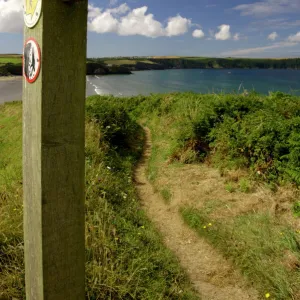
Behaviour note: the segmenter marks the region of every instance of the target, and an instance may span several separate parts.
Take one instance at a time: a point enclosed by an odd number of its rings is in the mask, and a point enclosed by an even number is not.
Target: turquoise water
[[[135,72],[131,75],[93,76],[87,76],[87,95],[100,94],[100,95],[107,94],[128,96],[142,94],[146,95],[152,93],[163,93],[185,91],[190,91],[204,93],[220,93],[243,92],[245,89],[249,91],[254,90],[260,93],[267,94],[271,91],[280,91],[293,94],[300,95],[300,70],[251,70],[235,69],[217,70],[211,69],[207,70],[191,69],[183,70],[145,71]]]
[[[190,91],[204,93],[220,93],[243,92],[245,88],[249,91],[254,90],[263,94],[267,94],[271,91],[280,91],[297,95],[300,95],[300,71],[292,70],[244,70],[240,69],[228,70],[198,70],[175,70],[153,71],[145,71],[135,72],[131,75],[90,76],[87,76],[87,95],[103,94],[110,94],[118,96],[128,96],[141,94],[146,95],[153,93],[162,93],[186,91]],[[6,101],[18,100],[22,100],[22,78],[0,81],[0,104]]]

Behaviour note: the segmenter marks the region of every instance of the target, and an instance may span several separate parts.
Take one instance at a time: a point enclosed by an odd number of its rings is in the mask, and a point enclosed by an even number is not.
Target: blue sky
[[[89,0],[88,37],[88,57],[119,56],[147,56],[164,55],[238,57],[300,57],[300,0],[263,0],[259,1],[243,0],[180,0]],[[21,53],[23,40],[22,29],[22,0],[0,0],[0,53]]]

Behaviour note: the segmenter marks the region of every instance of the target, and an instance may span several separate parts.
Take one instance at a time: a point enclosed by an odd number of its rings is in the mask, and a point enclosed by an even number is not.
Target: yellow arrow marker
[[[26,6],[25,11],[26,15],[30,15],[33,16],[33,15],[36,10],[37,4],[38,4],[38,0],[26,0]]]

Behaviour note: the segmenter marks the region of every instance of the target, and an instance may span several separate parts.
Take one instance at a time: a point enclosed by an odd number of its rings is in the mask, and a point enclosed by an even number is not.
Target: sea
[[[164,93],[190,91],[198,93],[239,93],[254,91],[263,94],[269,94],[269,92],[279,91],[300,96],[300,70],[268,70],[222,69],[185,69],[173,70],[151,71],[141,71],[135,72],[131,75],[89,76],[87,76],[87,94],[92,94],[105,95],[109,94],[117,96],[148,95],[152,93]]]
[[[171,69],[173,70],[147,71],[141,71],[135,72],[131,75],[86,76],[86,80],[87,86],[86,95],[108,95],[121,96],[148,95],[152,93],[159,93],[182,92],[190,91],[198,93],[239,93],[255,91],[261,94],[269,94],[270,92],[279,91],[295,95],[300,95],[300,70],[292,70],[232,69]],[[22,81],[20,78],[12,80],[0,80],[0,103],[9,101],[22,99]]]

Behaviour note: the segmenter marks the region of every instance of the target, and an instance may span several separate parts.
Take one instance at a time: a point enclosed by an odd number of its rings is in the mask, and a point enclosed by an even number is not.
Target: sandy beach
[[[0,104],[7,102],[17,101],[21,101],[22,99],[22,76],[19,76],[15,77],[0,77]],[[86,91],[86,96],[94,95],[96,94],[95,89],[95,87],[94,87],[87,82]]]
[[[3,102],[8,102],[17,100],[18,101],[22,100],[22,76],[17,76],[19,77],[0,77],[0,104],[5,103]]]

